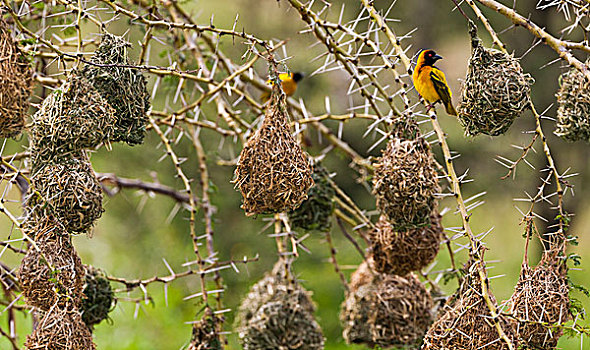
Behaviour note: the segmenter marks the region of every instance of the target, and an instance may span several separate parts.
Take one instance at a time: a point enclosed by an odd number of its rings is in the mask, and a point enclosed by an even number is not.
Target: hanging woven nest
[[[384,215],[381,216],[374,229],[369,232],[369,238],[371,242],[372,255],[375,262],[375,269],[379,272],[403,276],[412,271],[418,271],[425,267],[433,261],[439,250],[444,230],[441,224],[441,216],[437,213],[433,213],[430,218],[431,224],[427,226],[413,229],[397,231],[392,226]]]
[[[308,194],[308,198],[297,208],[289,213],[290,224],[294,228],[300,228],[307,231],[315,230],[326,231],[331,228],[331,217],[334,211],[335,207],[333,200],[336,192],[329,182],[329,174],[327,170],[319,164],[315,164],[312,176],[314,186],[309,189]]]
[[[89,80],[94,87],[110,105],[114,108],[116,120],[112,141],[122,141],[132,145],[143,143],[148,119],[147,114],[150,108],[149,96],[145,77],[137,68],[121,67],[131,64],[127,56],[127,48],[132,46],[122,38],[105,32],[98,48],[87,64],[82,68],[82,75]]]
[[[521,346],[526,349],[554,349],[563,331],[559,328],[552,326],[566,322],[571,318],[569,296],[569,287],[564,263],[552,263],[550,259],[543,259],[533,270],[525,263],[522,267],[520,277],[510,301],[510,313],[519,321],[514,328],[519,338]]]
[[[324,348],[324,338],[320,327],[313,316],[315,308],[308,292],[291,278],[292,273],[286,269],[284,261],[279,261],[271,273],[267,274],[264,278],[255,284],[240,305],[236,318],[237,328],[241,344],[245,350],[286,349],[314,350]]]
[[[574,68],[570,69],[559,77],[560,89],[556,95],[558,104],[557,117],[557,128],[554,133],[565,140],[570,141],[574,141],[583,140],[590,143],[590,83],[586,77],[581,72]],[[590,68],[590,60],[588,60],[585,65]]]
[[[79,306],[84,285],[84,267],[72,244],[71,239],[67,233],[62,231],[57,227],[47,227],[41,224],[36,235],[35,244],[30,247],[20,264],[18,275],[21,288],[27,304],[48,311],[56,305],[62,306],[69,302]]]
[[[440,192],[434,160],[428,144],[421,136],[414,140],[395,138],[391,139],[379,160],[374,164],[375,172],[373,179],[373,192],[376,198],[377,207],[387,218],[395,230],[405,230],[430,225],[430,216],[437,206],[436,194]]]
[[[222,322],[218,317],[213,314],[209,308],[202,319],[193,324],[192,335],[191,341],[187,349],[188,350],[223,350],[223,344],[219,337],[219,333],[216,329],[217,325]]]
[[[241,191],[243,199],[242,207],[248,216],[257,214],[270,213],[278,213],[291,210],[299,206],[307,197],[308,190],[313,186],[312,169],[308,156],[291,134],[289,126],[285,96],[275,85],[270,105],[267,109],[265,117],[261,127],[248,141],[241,152],[235,172],[234,186]]]
[[[104,273],[100,270],[91,266],[86,266],[85,282],[82,303],[80,309],[83,322],[92,330],[95,325],[108,318],[108,314],[112,311],[115,304],[114,293],[110,284]]]
[[[19,135],[25,123],[25,119],[29,106],[29,98],[31,94],[33,83],[33,70],[28,59],[20,49],[15,41],[12,37],[8,24],[0,17],[0,62],[0,137],[4,138],[11,137],[15,137]]]
[[[86,155],[82,153],[78,158],[68,158],[56,163],[49,163],[34,171],[31,178],[32,186],[26,201],[29,211],[38,217],[52,218],[71,233],[84,233],[88,231],[102,214],[102,191],[99,182],[94,173]]]
[[[482,288],[478,273],[479,264],[469,261],[464,268],[466,275],[457,293],[448,300],[437,319],[426,334],[421,350],[438,350],[461,349],[469,350],[484,349],[504,350],[510,347],[502,340],[496,327],[494,321],[498,322],[508,339],[514,344],[515,338],[511,322],[503,314],[494,319],[491,315],[485,300],[482,296]],[[496,301],[488,287],[489,300],[496,306]]]
[[[466,78],[462,85],[460,102],[458,108],[458,118],[468,136],[475,136],[481,133],[492,136],[504,134],[520,114],[529,107],[530,99],[530,86],[535,80],[528,74],[524,74],[519,62],[512,56],[498,50],[485,48],[479,39],[474,25],[470,25],[470,32],[472,40],[472,54],[470,59]]]
[[[64,308],[54,308],[47,312],[42,314],[42,318],[36,326],[32,334],[28,335],[25,343],[25,347],[30,350],[95,350],[96,346],[93,342],[91,332],[83,322],[79,312],[75,307],[68,307]]]
[[[108,141],[113,137],[115,118],[115,111],[79,72],[73,71],[67,81],[44,100],[39,110],[33,117],[32,126],[30,130],[30,136],[36,165],[50,161],[54,158],[78,152],[83,149],[92,149],[103,143]]]
[[[432,312],[434,305],[430,294],[414,274],[409,274],[404,277],[378,273],[373,274],[369,269],[367,262],[363,262],[351,277],[350,289],[342,306],[340,317],[344,329],[343,336],[347,343],[364,343],[371,347],[378,347],[402,346],[417,347],[433,320]],[[370,259],[369,264],[374,265]]]

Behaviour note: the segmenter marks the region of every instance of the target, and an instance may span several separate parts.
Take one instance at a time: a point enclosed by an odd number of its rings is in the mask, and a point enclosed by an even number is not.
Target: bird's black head
[[[428,50],[423,50],[420,55],[420,58],[422,58],[424,65],[432,66],[437,62],[435,61],[442,59],[442,57],[438,55],[437,55],[435,51],[430,49],[426,49]]]
[[[292,77],[295,82],[298,82],[304,78],[304,74],[300,72],[297,72],[293,73]]]

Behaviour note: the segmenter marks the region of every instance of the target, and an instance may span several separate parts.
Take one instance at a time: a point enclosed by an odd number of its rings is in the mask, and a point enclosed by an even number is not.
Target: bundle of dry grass
[[[423,227],[399,231],[395,230],[384,215],[381,216],[375,227],[375,229],[369,232],[369,237],[376,270],[383,273],[392,274],[403,276],[412,271],[418,271],[425,267],[433,261],[439,250],[441,241],[443,237],[443,228],[441,224],[441,216],[437,213],[433,213],[430,218],[431,224],[427,226]]]
[[[584,140],[590,143],[590,82],[579,70],[572,68],[560,76],[560,89],[556,95],[558,104],[557,119],[557,128],[554,133],[565,140],[572,141]],[[590,60],[585,63],[590,68]]]
[[[265,118],[260,129],[248,141],[241,152],[235,172],[234,186],[241,191],[243,198],[242,207],[248,215],[289,211],[300,205],[307,197],[308,190],[313,186],[312,169],[308,156],[290,133],[285,96],[275,85],[270,105],[267,109]]]
[[[329,174],[327,170],[319,164],[315,164],[312,178],[314,182],[314,186],[309,189],[308,194],[308,198],[296,209],[289,213],[289,219],[293,228],[300,228],[304,230],[314,230],[325,231],[331,229],[331,217],[335,207],[333,200],[335,195],[335,191],[328,181]]]
[[[551,326],[566,322],[572,317],[569,308],[569,288],[564,263],[553,263],[551,259],[543,259],[533,270],[525,263],[522,267],[520,277],[510,301],[510,313],[519,321],[515,326],[515,331],[519,338],[520,345],[526,349],[553,349],[557,344],[559,338],[562,334],[562,330]]]
[[[187,350],[223,350],[222,342],[219,337],[219,334],[216,329],[216,325],[220,324],[220,321],[216,315],[212,314],[211,310],[207,308],[207,311],[203,318],[193,325],[192,338]]]
[[[459,119],[465,130],[465,135],[474,136],[482,133],[488,135],[495,136],[505,133],[520,114],[529,107],[530,99],[530,85],[535,81],[528,74],[524,74],[519,62],[512,56],[495,49],[489,49],[482,46],[481,40],[477,38],[476,30],[474,26],[469,30],[472,37],[472,53],[469,63],[467,75],[461,90],[461,100],[457,109]]]
[[[324,338],[320,327],[313,317],[314,307],[313,303],[308,292],[289,276],[292,276],[285,266],[285,262],[279,261],[273,270],[253,286],[239,308],[236,319],[240,342],[245,350],[284,349],[307,349],[311,350],[324,348]]]
[[[115,120],[115,111],[79,72],[74,71],[70,74],[68,81],[44,100],[38,112],[34,115],[30,135],[36,166],[51,161],[55,158],[78,152],[83,149],[94,148],[104,142],[108,142],[113,136]]]
[[[49,310],[57,305],[61,307],[67,303],[79,306],[84,285],[84,267],[72,244],[70,236],[65,232],[60,231],[56,226],[52,228],[40,226],[35,245],[31,246],[22,261],[18,272],[20,285],[27,304],[45,310]]]
[[[80,308],[83,322],[92,330],[93,326],[108,318],[108,314],[114,308],[114,293],[109,282],[104,273],[100,270],[91,266],[86,266],[85,282],[82,303]]]
[[[0,137],[15,137],[19,135],[25,123],[25,116],[29,108],[29,104],[28,100],[31,94],[33,81],[33,70],[29,61],[12,37],[7,23],[0,17],[0,62]]]
[[[409,274],[404,277],[377,273],[373,274],[369,269],[367,262],[363,262],[351,277],[350,289],[342,307],[340,318],[344,326],[343,337],[349,343],[363,343],[372,347],[379,346],[383,347],[398,346],[417,346],[426,332],[433,319],[432,309],[434,305],[430,294],[414,274]]]
[[[82,70],[82,75],[89,80],[94,87],[110,105],[114,108],[116,120],[112,141],[123,141],[131,145],[142,143],[145,135],[148,111],[150,107],[149,96],[146,86],[146,79],[138,69],[127,67],[131,64],[127,56],[127,48],[131,45],[120,37],[107,33],[103,37],[100,45],[90,60],[91,64],[86,64]]]
[[[85,154],[81,153],[78,158],[66,158],[54,163],[48,163],[33,172],[31,179],[32,187],[27,199],[27,206],[34,216],[41,218],[52,218],[71,233],[82,233],[87,232],[102,214],[102,191],[99,183]]]
[[[395,230],[406,230],[430,224],[430,215],[435,210],[437,203],[435,195],[440,192],[434,160],[427,142],[420,137],[414,140],[395,138],[391,139],[379,160],[374,164],[375,172],[373,179],[373,192],[376,198],[378,208],[387,218]]]
[[[501,315],[496,318],[492,318],[487,304],[482,295],[482,290],[477,270],[479,267],[479,263],[468,262],[464,268],[466,275],[457,293],[448,300],[438,318],[426,333],[422,350],[437,350],[460,349],[465,350],[488,349],[500,350],[509,349],[508,345],[502,340],[493,322],[498,322],[506,335],[514,344],[515,337],[513,333],[512,325],[508,319]],[[496,304],[494,296],[489,293],[491,303]]]
[[[80,314],[75,307],[67,307],[65,308],[54,308],[43,314],[43,316],[32,333],[28,335],[25,344],[26,348],[30,350],[88,350],[97,349],[92,340],[92,334],[82,320]]]

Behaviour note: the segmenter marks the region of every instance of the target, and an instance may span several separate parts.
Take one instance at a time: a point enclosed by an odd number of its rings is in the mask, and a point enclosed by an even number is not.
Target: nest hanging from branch
[[[377,273],[373,275],[369,269],[367,262],[363,262],[351,277],[350,289],[342,306],[340,318],[344,328],[343,336],[347,343],[364,343],[371,347],[379,346],[383,347],[398,346],[417,346],[426,332],[433,319],[432,310],[434,306],[432,298],[430,294],[414,274],[410,274],[403,277],[399,276]]]
[[[443,228],[441,224],[441,216],[437,213],[433,213],[430,218],[431,224],[423,227],[401,231],[395,230],[384,215],[382,215],[376,225],[374,230],[370,231],[369,236],[371,243],[372,254],[375,264],[375,269],[379,272],[403,276],[412,271],[418,271],[425,267],[433,261],[439,250],[441,241],[443,237]]]
[[[291,210],[299,206],[307,197],[308,190],[313,186],[312,169],[308,156],[290,133],[285,96],[276,85],[273,89],[273,93],[270,105],[267,109],[265,117],[261,127],[248,141],[241,152],[235,172],[234,186],[240,190],[243,198],[242,207],[248,215],[271,213],[277,213]]]
[[[84,286],[82,303],[80,308],[83,322],[92,330],[93,326],[108,318],[108,314],[112,311],[115,302],[113,290],[105,274],[100,270],[91,266],[86,266],[85,284]]]
[[[308,194],[308,198],[297,208],[288,214],[292,228],[300,228],[307,231],[314,230],[325,231],[331,229],[331,217],[334,211],[335,207],[333,200],[335,194],[335,190],[330,184],[328,179],[329,175],[328,171],[319,164],[315,164],[312,178],[314,182],[314,186],[309,189]]]
[[[33,82],[33,70],[28,59],[20,49],[15,41],[12,37],[7,23],[0,17],[0,62],[0,137],[4,138],[11,137],[15,137],[19,135],[25,123],[25,119],[29,106],[28,100],[31,94]]]
[[[461,90],[461,100],[457,109],[460,122],[465,130],[465,134],[469,136],[475,136],[481,133],[492,136],[503,134],[507,131],[514,121],[530,105],[530,86],[534,81],[530,75],[524,73],[520,64],[514,57],[497,50],[483,47],[480,39],[478,38],[475,26],[470,23],[470,33],[472,40],[472,53],[469,63],[467,75]]]
[[[86,156],[83,152],[79,158],[66,158],[57,163],[49,163],[34,172],[31,177],[32,187],[26,203],[32,214],[40,218],[52,218],[71,233],[86,233],[102,214],[102,192],[99,181],[96,177]]]
[[[37,237],[35,240],[36,244],[31,246],[21,262],[18,273],[20,285],[27,304],[46,311],[58,305],[63,307],[67,302],[76,305],[80,305],[84,284],[84,267],[72,244],[71,239],[67,233],[60,231],[58,227],[47,227],[41,224],[38,227]]]
[[[395,138],[391,139],[379,160],[374,164],[375,172],[373,179],[373,192],[376,198],[377,207],[387,218],[395,230],[406,230],[424,226],[430,224],[430,215],[435,210],[437,203],[435,195],[440,192],[434,160],[430,148],[425,140],[420,137],[414,140]]]
[[[37,113],[34,115],[30,135],[34,156],[35,167],[52,160],[56,157],[62,157],[66,155],[76,153],[83,149],[92,149],[104,142],[108,142],[113,136],[115,120],[115,111],[107,102],[90,84],[87,80],[74,71],[63,85],[46,98]]]
[[[520,277],[510,301],[510,312],[519,322],[514,326],[519,338],[520,345],[527,349],[552,349],[556,347],[559,338],[564,332],[560,329],[552,326],[563,323],[571,319],[569,296],[569,287],[564,263],[553,263],[548,259],[543,259],[533,270],[525,263],[522,267]]]
[[[203,317],[203,318],[193,325],[191,342],[187,349],[188,350],[223,350],[223,344],[219,337],[219,333],[216,329],[217,325],[221,323],[218,317],[212,313],[210,309],[207,309],[207,313]]]
[[[560,76],[560,89],[556,95],[558,104],[557,117],[557,128],[554,133],[565,140],[570,141],[574,141],[583,140],[590,143],[590,82],[579,70],[572,68]],[[585,63],[590,68],[590,59]]]
[[[315,350],[324,348],[324,338],[320,327],[313,316],[315,308],[308,292],[289,276],[293,276],[286,266],[286,262],[279,260],[272,272],[267,275],[253,286],[239,308],[236,320],[239,337],[244,350],[285,349]]]
[[[515,337],[511,323],[505,316],[501,315],[494,319],[491,315],[485,300],[482,296],[482,288],[478,273],[479,264],[470,260],[464,268],[466,275],[457,293],[448,300],[436,321],[429,329],[424,339],[424,344],[421,349],[428,350],[469,349],[469,350],[486,349],[504,350],[510,348],[501,338],[498,331],[493,322],[498,322],[509,340],[514,344]],[[491,302],[497,306],[495,298],[491,293],[488,285],[488,294]]]
[[[25,343],[26,348],[30,350],[94,350],[97,346],[93,343],[91,332],[83,322],[79,312],[75,307],[68,306],[64,308],[52,308],[49,312],[42,313],[42,317],[33,332],[27,336]]]
[[[147,84],[144,76],[138,69],[129,67],[122,67],[131,65],[127,56],[127,48],[131,45],[120,37],[105,32],[98,48],[87,64],[82,68],[82,75],[89,80],[94,87],[110,105],[114,108],[116,120],[112,141],[123,141],[131,145],[143,143],[148,119],[147,114],[150,108],[149,95],[146,88]]]

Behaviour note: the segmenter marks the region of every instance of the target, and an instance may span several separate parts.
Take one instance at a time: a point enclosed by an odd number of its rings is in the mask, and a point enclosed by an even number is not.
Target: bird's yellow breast
[[[416,68],[413,74],[414,85],[418,93],[429,103],[433,103],[441,99],[435,88],[431,77],[432,67],[428,66],[423,66],[420,68]]]

